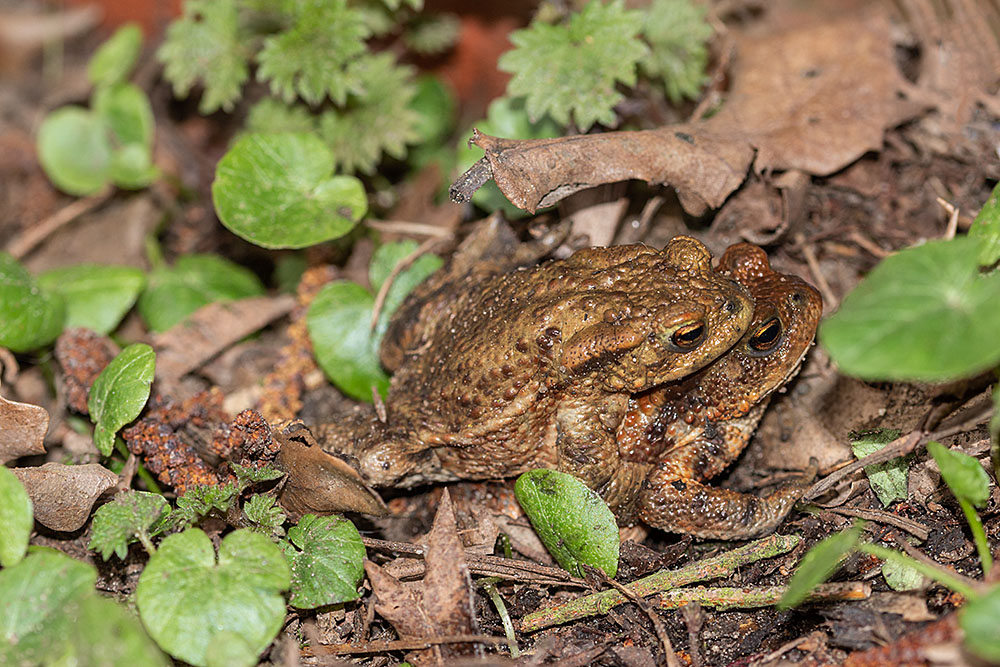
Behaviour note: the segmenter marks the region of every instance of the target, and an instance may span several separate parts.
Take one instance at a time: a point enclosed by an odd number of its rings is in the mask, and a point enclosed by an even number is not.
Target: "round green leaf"
[[[94,112],[105,121],[112,131],[119,146],[135,144],[148,148],[152,145],[154,121],[149,99],[141,89],[130,83],[119,83],[107,88],[102,88],[95,92],[92,103]]]
[[[370,328],[374,298],[370,292],[360,285],[347,281],[336,281],[327,285],[319,292],[308,310],[306,322],[317,362],[329,379],[344,393],[359,400],[372,401],[371,389],[374,385],[383,396],[388,389],[389,380],[379,363],[375,338]]]
[[[839,567],[844,557],[856,547],[863,530],[863,525],[859,523],[851,528],[823,539],[807,552],[797,567],[779,604],[779,608],[786,609],[796,606],[806,599],[815,587],[827,580]]]
[[[119,28],[113,35],[100,46],[88,64],[87,72],[88,78],[94,86],[108,86],[123,81],[128,77],[138,58],[142,43],[142,32],[140,26],[135,23],[129,23]]]
[[[108,456],[112,451],[115,437],[119,429],[132,421],[138,416],[148,399],[155,369],[155,353],[149,345],[138,343],[125,347],[94,381],[88,401],[88,410],[95,425],[94,442],[103,455]]]
[[[137,307],[143,318],[151,329],[156,332],[165,331],[204,305],[219,301],[229,301],[258,296],[264,293],[264,287],[254,273],[244,267],[214,255],[186,255],[179,258],[171,269],[165,267],[154,270],[148,277],[148,286],[139,299]]]
[[[401,271],[395,276],[383,302],[376,334],[376,347],[381,344],[381,340],[390,319],[406,297],[415,287],[442,266],[443,262],[439,257],[431,253],[425,253],[412,262],[406,269]],[[379,291],[397,264],[413,253],[418,247],[417,243],[411,240],[387,243],[378,247],[373,254],[369,269],[369,279],[373,290]]]
[[[978,257],[982,247],[980,239],[963,237],[947,241],[933,241],[904,250],[883,260],[844,300],[839,310],[820,326],[820,341],[844,373],[868,379],[940,381],[970,376],[1000,363],[1000,307],[1000,272],[984,275],[979,272]]]
[[[15,352],[25,352],[48,344],[61,333],[66,315],[66,307],[62,297],[42,289],[18,261],[6,253],[0,252],[0,347],[5,347]]]
[[[39,129],[37,148],[40,162],[48,177],[58,188],[71,195],[83,196],[95,193],[110,181],[111,175],[113,150],[107,125],[100,117],[80,107],[67,106],[50,113],[43,121]]]
[[[39,285],[45,290],[62,296],[66,304],[66,327],[86,327],[106,336],[115,329],[123,317],[134,304],[145,283],[145,274],[138,269],[130,267],[82,264],[74,266],[50,270],[38,276]]]
[[[408,106],[417,113],[415,130],[419,143],[440,142],[451,132],[454,124],[456,108],[455,96],[447,85],[439,77],[426,75],[418,78],[416,91]]]
[[[306,609],[353,600],[359,597],[357,588],[363,576],[363,560],[366,554],[358,531],[350,521],[334,516],[318,517],[314,515],[306,515],[289,532],[289,538],[294,547],[289,546],[286,551],[291,564],[291,604],[297,608]]]
[[[979,262],[985,266],[990,266],[1000,260],[1000,183],[994,189],[990,196],[977,215],[969,231],[969,236],[980,239],[981,243]]]
[[[984,506],[989,497],[989,477],[987,473],[975,458],[959,451],[949,449],[934,440],[927,444],[927,448],[938,465],[943,479],[956,497],[963,499],[978,507]]]
[[[1000,587],[994,585],[986,594],[969,601],[959,613],[959,623],[965,635],[965,645],[974,653],[980,657],[992,663],[1000,663],[1000,635],[997,631],[997,620],[1000,616]]]
[[[5,466],[0,465],[0,567],[11,567],[21,561],[27,550],[29,538],[34,525],[32,502],[18,478]]]
[[[515,495],[545,546],[562,567],[576,576],[584,576],[579,565],[584,564],[601,569],[611,578],[617,573],[620,544],[618,527],[614,516],[600,496],[572,475],[548,469],[536,469],[523,474],[515,482]]]
[[[50,657],[45,664],[58,665],[85,665],[169,667],[172,663],[157,647],[136,617],[119,604],[110,599],[94,594],[86,594],[72,601],[55,616],[50,626],[46,628],[46,634],[53,642],[50,651]]]
[[[252,667],[258,664],[258,654],[243,637],[231,631],[222,631],[217,634],[207,649],[205,659],[207,667]]]
[[[281,628],[285,613],[284,597],[280,593],[289,587],[289,568],[281,550],[266,537],[249,530],[238,530],[225,537],[221,543],[217,563],[210,538],[198,528],[166,537],[149,561],[138,582],[136,600],[142,621],[159,646],[175,657],[196,666],[206,666],[209,646],[223,633],[231,632],[241,637],[256,656],[265,649]]]
[[[337,238],[347,233],[367,211],[367,199],[362,183],[352,176],[333,176],[333,155],[323,141],[311,133],[255,133],[241,137],[218,163],[212,191],[216,211],[223,224],[238,236],[258,245],[270,248],[300,248]]]

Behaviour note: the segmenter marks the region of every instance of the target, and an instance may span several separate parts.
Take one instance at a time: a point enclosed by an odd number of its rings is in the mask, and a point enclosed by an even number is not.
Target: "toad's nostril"
[[[734,300],[727,300],[725,306],[725,310],[729,313],[733,315],[739,312],[742,308],[740,303]]]

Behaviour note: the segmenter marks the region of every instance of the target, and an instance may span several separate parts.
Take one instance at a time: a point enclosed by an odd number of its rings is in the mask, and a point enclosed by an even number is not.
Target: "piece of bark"
[[[71,465],[49,462],[40,467],[17,468],[11,469],[24,486],[33,503],[35,519],[52,530],[71,532],[80,529],[89,518],[92,507],[99,497],[118,483],[117,475],[98,464]]]

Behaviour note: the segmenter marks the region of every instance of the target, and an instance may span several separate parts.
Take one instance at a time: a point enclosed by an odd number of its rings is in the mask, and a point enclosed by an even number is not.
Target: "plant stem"
[[[777,604],[787,590],[787,586],[775,586],[751,588],[720,587],[712,588],[698,586],[691,588],[676,589],[659,594],[652,602],[660,609],[673,609],[681,607],[690,602],[721,609],[765,607]],[[870,585],[864,582],[839,582],[818,585],[805,600],[810,602],[823,601],[860,600],[870,598],[871,590]]]
[[[479,583],[488,595],[496,608],[503,625],[510,653],[512,659],[518,658],[520,654],[514,630],[513,625],[503,599],[500,595],[496,586],[496,582],[500,580],[495,577],[483,578]]]
[[[978,597],[977,590],[942,567],[935,567],[914,559],[907,555],[895,550],[869,543],[862,543],[857,546],[860,551],[884,560],[891,560],[899,564],[913,568],[922,574],[961,594],[969,600]]]
[[[148,535],[145,530],[137,532],[136,536],[147,552],[151,557],[156,553],[156,548]]]
[[[712,579],[728,575],[747,564],[785,553],[793,549],[801,539],[796,536],[773,535],[711,558],[706,559],[672,571],[661,571],[631,583],[628,587],[636,596],[644,597],[698,581]],[[578,598],[564,604],[539,610],[524,617],[519,625],[522,631],[528,632],[586,617],[605,614],[613,607],[627,601],[627,597],[617,590],[612,589]]]
[[[958,501],[969,525],[981,561],[984,578],[992,567],[993,561],[992,556],[985,532],[980,518],[971,503],[966,499],[959,497]]]

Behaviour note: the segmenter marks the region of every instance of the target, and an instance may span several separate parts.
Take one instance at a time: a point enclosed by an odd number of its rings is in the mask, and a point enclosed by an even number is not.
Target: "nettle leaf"
[[[26,352],[46,345],[54,340],[61,333],[66,316],[66,306],[61,296],[42,289],[22,265],[9,254],[0,251],[0,347],[5,347],[14,352]]]
[[[548,550],[564,569],[577,576],[585,576],[581,564],[601,569],[612,579],[617,573],[620,545],[618,526],[613,514],[601,497],[572,475],[548,469],[536,469],[523,474],[515,482],[515,494],[536,532]]]
[[[199,106],[200,113],[207,114],[220,109],[230,111],[240,96],[242,87],[249,75],[248,62],[250,39],[239,30],[238,6],[236,0],[187,0],[184,4],[183,16],[168,26],[165,40],[157,52],[157,57],[164,65],[164,76],[172,83],[175,95],[180,98],[186,97],[197,82],[205,87]]]
[[[163,496],[153,493],[134,491],[127,491],[118,494],[109,502],[101,506],[95,513],[92,520],[92,533],[88,548],[101,554],[102,558],[107,561],[113,552],[120,559],[124,560],[128,552],[128,545],[138,540],[140,535],[147,537],[154,533],[154,528],[170,511],[169,505]]]
[[[88,78],[93,85],[99,87],[108,86],[125,81],[128,77],[135,65],[139,56],[142,44],[142,29],[137,23],[128,23],[119,28],[115,33],[100,46],[88,64],[87,71]]]
[[[979,263],[984,266],[991,266],[1000,260],[1000,183],[994,189],[990,196],[977,215],[969,231],[969,236],[980,239],[982,243],[979,256]]]
[[[197,666],[207,665],[206,653],[213,642],[220,641],[220,633],[233,632],[248,644],[253,654],[259,655],[277,635],[285,616],[285,603],[281,592],[289,588],[290,576],[288,565],[280,549],[266,537],[250,530],[237,530],[222,539],[217,560],[210,538],[201,529],[191,529],[165,538],[140,576],[136,592],[136,601],[142,621],[159,646],[176,658]]]
[[[8,568],[17,564],[23,559],[28,547],[29,538],[34,526],[33,507],[30,498],[18,478],[6,467],[0,464],[0,566]]]
[[[866,466],[864,469],[872,487],[882,504],[886,506],[898,500],[906,500],[908,488],[908,463],[906,457],[898,457],[884,463]],[[855,456],[860,459],[882,449],[891,442],[900,436],[900,431],[896,429],[883,429],[862,434],[851,442],[852,450]]]
[[[251,133],[281,133],[285,132],[296,133],[311,133],[316,131],[317,122],[313,114],[303,104],[289,104],[273,98],[264,98],[252,106],[248,114],[246,126],[247,131]]]
[[[243,135],[218,163],[212,191],[216,211],[223,224],[235,234],[255,244],[269,248],[301,248],[337,238],[349,232],[367,211],[367,197],[362,183],[352,176],[333,176],[334,159],[330,151],[317,136],[307,133],[258,134]]]
[[[275,534],[279,535],[283,534],[282,525],[287,517],[281,507],[277,505],[277,499],[273,496],[261,494],[254,494],[242,509],[247,519],[261,529],[262,534],[268,535]]]
[[[425,254],[396,276],[388,292],[374,334],[370,327],[375,296],[362,286],[348,281],[335,281],[325,286],[316,297],[310,307],[306,319],[317,362],[327,376],[341,391],[358,400],[371,401],[373,385],[384,398],[388,389],[389,379],[381,368],[378,356],[379,346],[392,314],[408,293],[428,276],[439,268],[442,262],[437,256]],[[413,241],[380,245],[373,256],[370,272],[373,289],[378,290],[388,275],[385,266],[393,266],[417,247]]]
[[[437,76],[420,76],[416,83],[416,91],[408,106],[416,113],[415,133],[420,144],[442,142],[450,133],[454,126],[457,104],[453,93],[446,83]]]
[[[655,0],[647,10],[642,32],[651,48],[648,54],[639,62],[642,68],[651,78],[662,78],[669,99],[675,104],[686,98],[696,98],[707,79],[708,43],[713,34],[713,29],[706,19],[707,7],[693,3],[688,0]]]
[[[293,5],[292,27],[266,38],[257,59],[259,65],[257,75],[261,81],[269,81],[272,93],[287,102],[293,102],[297,96],[314,105],[321,103],[328,95],[336,104],[343,104],[349,92],[356,92],[358,84],[346,66],[367,50],[365,40],[370,34],[362,13],[348,6],[346,0],[303,0]]]
[[[363,563],[366,553],[359,534],[352,522],[336,516],[325,516],[305,515],[296,526],[289,530],[289,539],[291,543],[286,545],[285,551],[291,564],[291,605],[301,609],[307,609],[354,600],[359,597],[358,588],[364,572]]]
[[[136,418],[148,400],[155,369],[155,353],[149,345],[137,343],[123,349],[99,375],[91,388],[88,403],[88,410],[95,425],[94,442],[104,456],[110,456],[118,430]]]
[[[38,130],[37,147],[40,162],[46,174],[56,187],[68,194],[82,196],[95,193],[110,181],[113,167],[113,148],[109,140],[107,125],[101,118],[78,106],[67,106],[56,110],[46,116]]]
[[[959,612],[959,624],[965,635],[964,643],[967,648],[981,658],[992,663],[1000,662],[1000,636],[997,632],[997,620],[1000,616],[1000,586],[994,585],[983,595],[969,601]]]
[[[432,55],[441,53],[452,47],[458,40],[461,24],[460,18],[456,14],[442,13],[419,16],[407,26],[404,35],[404,40],[409,49],[421,55]]]
[[[173,267],[158,267],[147,276],[147,287],[140,296],[137,305],[140,314],[153,332],[161,332],[170,328],[201,307],[210,303],[230,301],[263,295],[264,288],[257,276],[248,269],[218,256],[193,254],[179,257]]]
[[[977,259],[981,248],[980,238],[959,237],[948,241],[931,241],[919,246],[905,249],[885,259],[845,298],[838,311],[821,323],[819,334],[821,343],[844,373],[867,379],[931,381],[942,381],[971,376],[1000,363],[1000,307],[1000,272],[981,275]]]
[[[222,485],[194,485],[189,487],[184,494],[177,498],[177,507],[171,515],[171,523],[175,526],[188,526],[196,522],[202,517],[214,511],[224,516],[233,505],[239,493],[239,489],[236,484],[230,482]]]
[[[977,459],[962,452],[946,448],[936,441],[932,441],[927,444],[927,448],[938,465],[943,479],[956,497],[982,509],[989,497],[989,476],[980,464]]]
[[[507,91],[509,97],[525,96],[527,111],[533,120],[547,114],[565,127],[572,121],[584,133],[597,122],[611,127],[617,124],[614,108],[624,97],[616,88],[618,82],[630,87],[635,84],[637,62],[648,54],[648,48],[638,37],[644,21],[644,13],[625,9],[622,0],[614,0],[605,6],[598,0],[592,0],[579,12],[570,16],[564,25],[549,25],[535,21],[528,28],[512,32],[509,38],[516,48],[500,56],[498,68],[512,74]]]
[[[136,301],[145,284],[145,275],[141,270],[131,267],[82,264],[74,266],[50,270],[38,276],[38,283],[44,290],[61,295],[66,304],[65,328],[86,327],[106,336],[114,330]]]
[[[350,72],[359,82],[359,92],[349,96],[346,108],[325,111],[319,119],[319,133],[332,150],[337,168],[346,172],[359,171],[369,174],[373,172],[383,153],[402,160],[406,154],[406,144],[417,141],[418,114],[409,107],[415,91],[411,67],[398,65],[391,53],[385,52],[375,55],[365,55],[354,61],[349,67]]]
[[[808,551],[800,562],[788,584],[787,590],[778,605],[779,609],[787,609],[796,606],[805,600],[815,587],[824,582],[839,568],[843,559],[855,549],[860,539],[864,527],[860,522],[851,528],[823,539]]]

